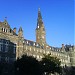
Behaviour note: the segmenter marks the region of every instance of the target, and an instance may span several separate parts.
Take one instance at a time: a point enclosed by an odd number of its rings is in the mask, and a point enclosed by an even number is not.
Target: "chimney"
[[[64,44],[62,44],[62,49],[64,49]]]
[[[16,28],[13,28],[14,33],[16,33]]]

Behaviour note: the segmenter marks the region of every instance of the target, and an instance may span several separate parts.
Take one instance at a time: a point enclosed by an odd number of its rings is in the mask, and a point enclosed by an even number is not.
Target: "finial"
[[[40,12],[40,7],[39,10]]]
[[[21,26],[20,25],[19,31],[23,31]]]
[[[7,18],[8,17],[5,17],[4,22],[5,25],[8,25]]]
[[[5,17],[5,20],[7,20],[7,17]]]

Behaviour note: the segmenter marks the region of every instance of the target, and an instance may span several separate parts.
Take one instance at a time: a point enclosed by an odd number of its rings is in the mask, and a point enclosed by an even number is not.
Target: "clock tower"
[[[37,24],[36,31],[36,42],[40,44],[42,46],[44,46],[46,43],[46,38],[45,34],[46,36],[45,28],[43,23],[41,14],[40,9],[39,7],[38,14]]]

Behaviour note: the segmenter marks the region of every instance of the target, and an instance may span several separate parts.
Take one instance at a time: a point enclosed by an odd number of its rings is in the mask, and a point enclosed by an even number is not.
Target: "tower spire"
[[[36,30],[40,28],[41,28],[42,24],[43,24],[41,12],[39,7],[38,12],[37,24]]]
[[[40,7],[39,10],[40,12]]]
[[[42,22],[42,18],[40,8],[38,10],[38,20],[41,20]]]
[[[21,30],[23,33],[22,27],[20,27],[19,29],[19,33]]]
[[[46,43],[45,32],[44,24],[43,23],[41,14],[40,7],[38,10],[38,17],[37,21],[36,34],[36,42],[40,44],[41,46]]]
[[[5,17],[4,22],[5,25],[8,25],[7,18],[8,17]]]
[[[23,37],[23,32],[22,27],[20,27],[18,32],[18,36],[21,37]]]

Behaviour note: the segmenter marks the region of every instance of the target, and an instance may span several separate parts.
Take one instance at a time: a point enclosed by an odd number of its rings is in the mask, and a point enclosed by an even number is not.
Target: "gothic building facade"
[[[43,58],[43,54],[50,54],[55,57],[59,58],[61,62],[61,66],[66,66],[64,65],[71,66],[75,66],[75,57],[74,59],[75,55],[75,47],[73,46],[68,46],[67,48],[67,44],[65,47],[63,43],[61,48],[56,48],[48,45],[46,41],[46,33],[44,25],[41,14],[40,10],[39,8],[38,13],[37,25],[36,30],[36,42],[29,40],[25,39],[23,36],[23,32],[22,27],[20,27],[18,33],[16,33],[16,28],[12,29],[11,28],[6,19],[5,18],[4,22],[0,22],[0,39],[9,40],[11,40],[9,41],[15,44],[16,44],[16,53],[15,51],[16,60],[19,56],[19,58],[24,54],[29,55],[27,56],[32,56],[39,60],[39,61]],[[1,48],[0,51],[2,51]],[[0,56],[1,58],[1,53]]]

